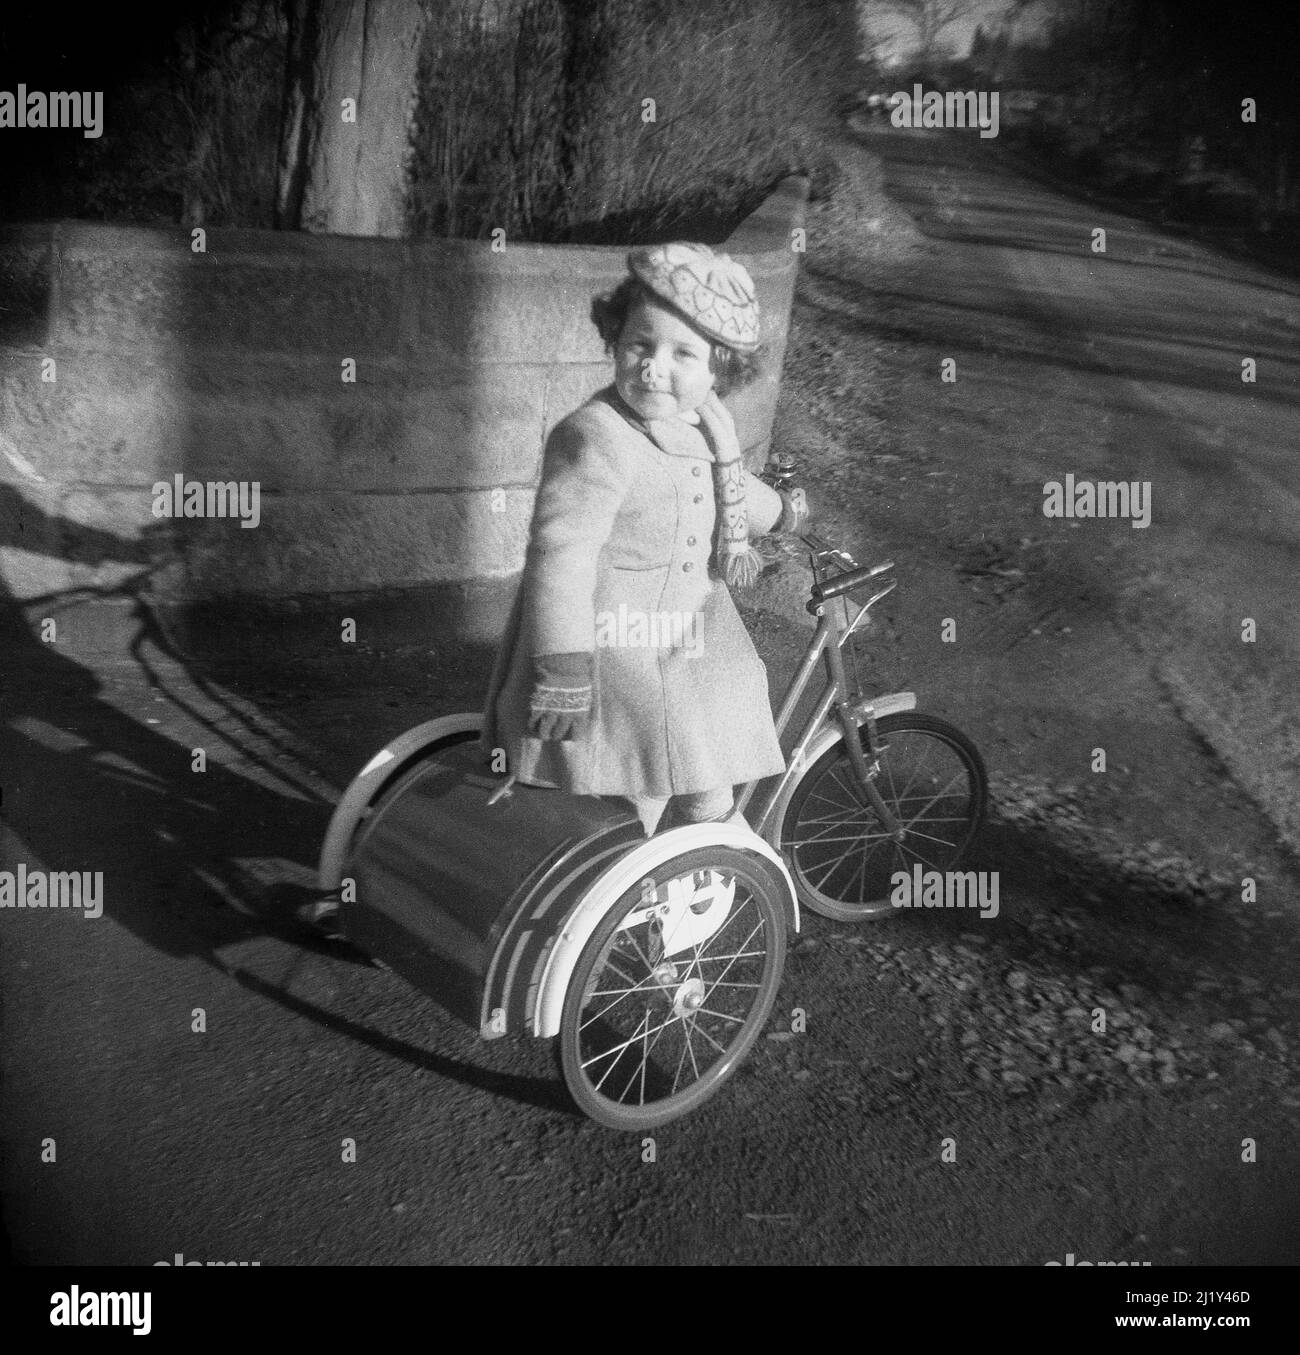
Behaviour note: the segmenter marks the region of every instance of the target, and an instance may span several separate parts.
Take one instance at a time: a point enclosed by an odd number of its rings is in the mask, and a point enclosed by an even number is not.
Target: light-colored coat
[[[699,430],[680,420],[651,422],[649,438],[617,411],[608,387],[557,425],[548,438],[523,577],[497,658],[488,695],[483,747],[505,749],[510,771],[527,784],[557,787],[578,794],[661,797],[703,791],[781,773],[785,766],[772,719],[766,672],[713,560],[716,517],[710,448]],[[576,652],[594,653],[593,707],[584,737],[546,743],[527,734],[534,655]],[[762,481],[747,476],[746,495],[751,540],[773,529],[783,510],[781,497]],[[669,645],[644,643],[656,634]]]

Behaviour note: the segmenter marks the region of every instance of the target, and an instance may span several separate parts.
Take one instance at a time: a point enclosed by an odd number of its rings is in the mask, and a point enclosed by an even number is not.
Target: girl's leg
[[[662,817],[670,797],[626,797],[641,820],[647,837],[653,836]]]
[[[677,822],[681,825],[729,820],[735,811],[732,786],[724,786],[703,792],[674,796],[674,810]]]

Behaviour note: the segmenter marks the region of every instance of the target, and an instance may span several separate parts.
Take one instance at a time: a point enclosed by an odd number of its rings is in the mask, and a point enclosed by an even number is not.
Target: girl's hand
[[[583,738],[587,731],[592,701],[593,655],[587,652],[540,655],[534,659],[534,685],[530,701],[529,734],[544,741],[569,741]]]
[[[708,397],[698,408],[701,430],[717,461],[725,463],[739,459],[742,453],[732,416],[723,404],[715,391],[710,391]]]

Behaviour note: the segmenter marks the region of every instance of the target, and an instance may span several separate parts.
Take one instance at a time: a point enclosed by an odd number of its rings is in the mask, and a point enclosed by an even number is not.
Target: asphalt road
[[[340,785],[370,750],[432,711],[475,706],[483,670],[451,653],[359,656],[354,666],[206,676],[145,649],[155,667],[79,654],[72,614],[66,648],[12,647],[1,746],[5,860],[106,872],[106,917],[10,912],[2,931],[5,1227],[19,1259],[145,1264],[174,1257],[283,1264],[487,1262],[1033,1264],[1066,1258],[1268,1264],[1298,1256],[1296,869],[1244,782],[1285,828],[1294,724],[1284,677],[1297,643],[1286,614],[1295,576],[1298,297],[1295,288],[1025,182],[979,144],[923,135],[873,138],[895,200],[926,238],[914,267],[854,271],[856,222],[824,256],[811,249],[791,364],[808,363],[830,334],[847,381],[868,368],[890,389],[890,453],[836,457],[809,371],[790,380],[844,532],[863,525],[899,559],[905,586],[880,638],[882,675],[926,684],[933,704],[976,734],[994,771],[995,811],[978,863],[1001,874],[1004,907],[996,922],[910,916],[859,931],[812,919],[791,958],[769,1031],[736,1081],[699,1113],[655,1133],[655,1150],[581,1120],[567,1104],[548,1048],[519,1040],[482,1044],[394,976],[301,938],[286,919]],[[1047,523],[1041,484],[1064,474],[1152,482],[1153,525]],[[759,639],[776,676],[788,670],[796,635],[759,617]],[[1100,740],[1113,754],[1104,791],[1086,777],[1087,752]],[[972,638],[950,658],[931,623],[947,614]],[[1261,640],[1243,661],[1239,617],[1256,617]],[[940,386],[938,359],[956,354],[959,383]],[[1258,356],[1258,385],[1241,386],[1243,356]],[[1107,227],[1107,256],[1089,253],[1092,226]],[[1240,903],[1241,875],[1258,880],[1259,902]],[[1111,1014],[1107,1036],[1090,1029],[1095,1006]],[[190,771],[194,747],[208,749],[208,773]],[[808,1012],[807,1033],[790,1032],[793,1008]]]

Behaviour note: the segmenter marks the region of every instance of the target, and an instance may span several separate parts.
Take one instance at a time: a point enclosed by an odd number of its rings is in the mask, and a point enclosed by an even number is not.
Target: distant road
[[[1055,364],[1086,385],[1093,423],[1080,429],[1081,464],[1041,466],[1045,479],[1074,470],[1080,478],[1151,482],[1152,526],[1135,534],[1125,584],[1129,635],[1153,656],[1174,698],[1298,850],[1300,834],[1300,284],[1024,179],[993,142],[962,133],[899,133],[878,122],[864,140],[885,162],[890,195],[908,208],[925,234],[944,243],[920,284],[948,315],[996,315],[1000,331],[989,342],[1019,358],[1024,399],[1050,410]],[[1254,644],[1242,640],[1245,618],[1257,623]],[[1093,252],[1094,230],[1105,231],[1105,253]],[[1244,361],[1256,364],[1253,384],[1242,381]]]

